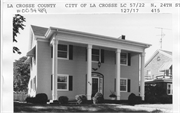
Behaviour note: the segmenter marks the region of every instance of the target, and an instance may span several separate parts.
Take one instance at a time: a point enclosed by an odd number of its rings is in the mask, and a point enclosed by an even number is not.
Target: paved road
[[[173,104],[141,104],[139,105],[135,105],[135,106],[143,109],[144,108],[148,110],[149,111],[154,110],[158,109],[156,110],[160,110],[164,112],[162,113],[173,113]]]

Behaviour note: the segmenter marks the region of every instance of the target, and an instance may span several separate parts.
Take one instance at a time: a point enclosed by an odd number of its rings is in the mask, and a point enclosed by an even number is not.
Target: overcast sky
[[[18,59],[23,56],[25,56],[27,52],[29,49],[30,25],[34,25],[49,28],[50,26],[55,27],[67,29],[74,30],[102,35],[109,36],[116,38],[117,38],[122,35],[126,35],[126,39],[128,40],[140,42],[149,44],[153,44],[150,48],[146,49],[146,54],[145,61],[147,61],[157,49],[160,49],[160,42],[159,44],[160,39],[161,29],[157,29],[156,27],[165,28],[169,28],[163,30],[164,35],[162,42],[162,49],[165,50],[172,51],[173,47],[172,45],[173,41],[172,34],[172,19],[171,14],[71,14],[41,15],[33,15],[27,14],[29,15],[23,15],[26,19],[25,25],[26,25],[25,29],[20,31],[20,33],[17,38],[18,42],[16,45],[18,46],[22,53],[21,55],[14,54],[14,59]]]

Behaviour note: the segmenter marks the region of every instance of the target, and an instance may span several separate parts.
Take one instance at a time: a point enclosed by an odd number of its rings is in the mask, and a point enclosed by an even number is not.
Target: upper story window
[[[92,61],[98,62],[99,60],[100,62],[100,50],[98,49],[92,49]]]
[[[68,45],[62,44],[58,44],[58,58],[67,59],[68,59]]]
[[[122,65],[128,65],[128,53],[121,53],[121,60],[120,60]]]

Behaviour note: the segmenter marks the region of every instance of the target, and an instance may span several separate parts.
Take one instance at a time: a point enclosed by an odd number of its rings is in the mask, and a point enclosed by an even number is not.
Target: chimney
[[[122,34],[121,39],[125,40],[125,35],[123,35]]]

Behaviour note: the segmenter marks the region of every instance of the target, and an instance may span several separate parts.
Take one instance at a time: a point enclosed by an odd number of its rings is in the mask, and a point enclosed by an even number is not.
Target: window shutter
[[[115,56],[114,59],[115,65],[116,63],[116,53],[113,55]]]
[[[116,92],[116,77],[114,80],[114,92]]]
[[[85,76],[85,93],[87,96],[87,73]]]
[[[72,91],[73,89],[73,76],[69,76],[69,91]]]
[[[53,58],[53,47],[51,45],[51,58]]]
[[[87,61],[87,47],[85,50],[85,61]]]
[[[130,92],[131,86],[131,81],[132,80],[128,79],[128,87],[127,85],[128,89],[128,92]]]
[[[131,64],[131,53],[128,53],[128,66],[132,65]]]
[[[104,63],[104,51],[105,50],[101,49],[101,63]]]
[[[51,74],[51,90],[53,90],[52,84],[53,86],[52,79],[53,81],[53,76]]]
[[[73,60],[73,45],[69,45],[69,60]]]

